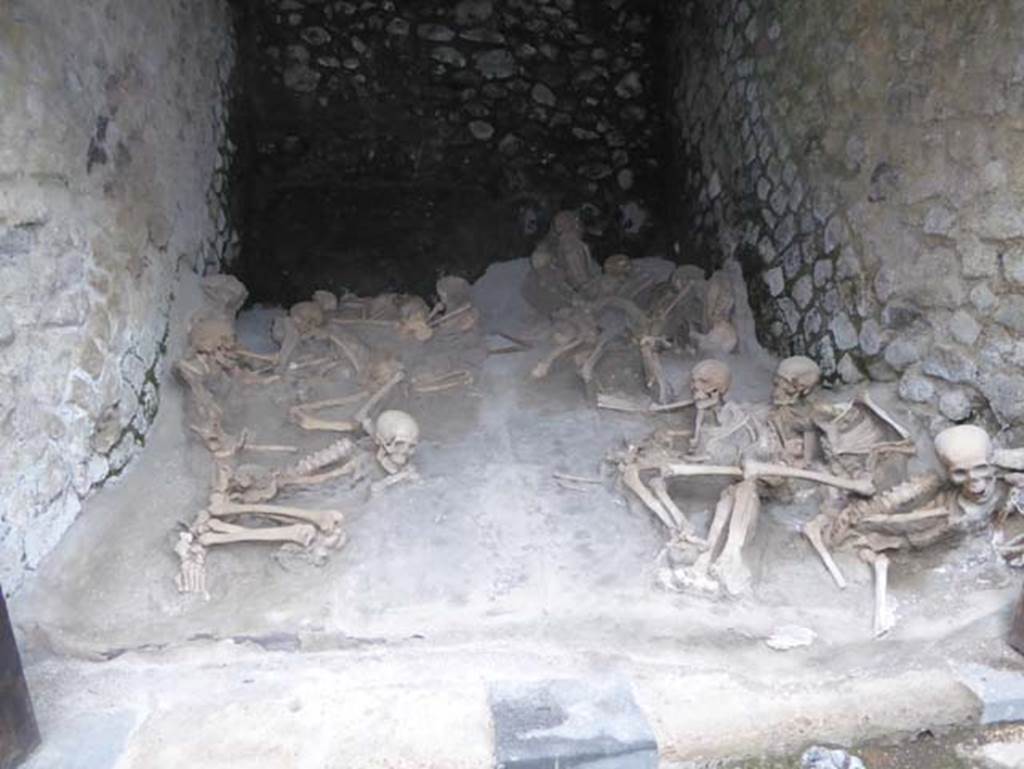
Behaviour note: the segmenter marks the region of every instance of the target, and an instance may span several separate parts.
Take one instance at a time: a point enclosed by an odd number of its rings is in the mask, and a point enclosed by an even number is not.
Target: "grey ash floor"
[[[597,478],[605,453],[653,427],[639,417],[596,412],[572,372],[562,366],[546,382],[532,382],[527,373],[543,350],[541,345],[525,353],[489,356],[471,389],[391,400],[420,418],[424,437],[417,459],[423,480],[370,499],[338,487],[303,494],[302,504],[345,506],[351,541],[323,567],[282,568],[262,546],[215,550],[209,558],[210,602],[175,592],[176,559],[170,551],[177,521],[189,521],[207,491],[205,453],[186,435],[180,386],[166,381],[161,414],[144,453],[119,482],[99,493],[12,607],[28,656],[55,695],[62,689],[61,658],[107,659],[159,652],[170,666],[193,644],[257,644],[262,650],[319,653],[366,649],[436,649],[467,648],[460,675],[516,677],[516,655],[539,644],[573,668],[610,656],[637,661],[656,659],[677,675],[724,676],[757,688],[788,679],[829,689],[829,681],[887,680],[930,666],[946,670],[950,660],[997,661],[1004,654],[998,641],[1020,579],[992,564],[980,543],[893,567],[893,594],[901,622],[893,636],[881,643],[870,641],[871,588],[867,569],[852,560],[843,562],[854,583],[844,594],[834,588],[796,530],[813,509],[767,508],[751,552],[761,579],[754,597],[725,603],[662,591],[656,584],[654,563],[664,535],[641,508],[625,502],[610,480],[569,491],[554,481],[553,471]],[[475,289],[489,330],[542,340],[545,325],[523,307],[515,290],[526,266],[518,262],[496,265]],[[769,389],[770,360],[737,360],[738,400],[761,398]],[[762,644],[777,626],[789,623],[811,627],[820,639],[807,649],[781,655]],[[677,489],[685,506],[699,522],[717,494],[716,486]],[[301,434],[281,422],[268,437],[302,441]],[[678,382],[693,361],[677,360],[669,367]],[[406,659],[393,675],[408,678],[415,665]],[[489,661],[473,674],[464,669],[476,656]],[[59,698],[47,705],[49,717],[60,720]],[[549,663],[543,675],[558,677]]]

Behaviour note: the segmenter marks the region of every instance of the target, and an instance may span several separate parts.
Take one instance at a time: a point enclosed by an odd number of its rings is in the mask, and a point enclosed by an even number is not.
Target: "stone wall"
[[[232,241],[221,201],[228,158],[224,104],[233,58],[229,13],[223,0],[95,0],[6,0],[0,7],[0,584],[11,593],[74,521],[85,494],[119,473],[141,445],[157,409],[170,304],[178,271],[211,269],[221,261]]]
[[[899,3],[877,0],[691,0],[665,3],[670,33],[670,89],[677,237],[682,252],[739,255],[747,275],[762,342],[780,353],[811,353],[833,379],[899,379],[902,397],[942,413],[938,420],[965,420],[989,406],[1002,424],[1024,426],[1024,5],[1018,0],[909,0]]]
[[[636,257],[658,249],[664,133],[652,47],[654,0],[423,0],[419,2],[294,0],[260,0],[250,3],[241,43],[248,87],[246,135],[250,190],[245,246],[238,272],[257,298],[295,302],[319,286],[369,293],[398,288],[430,294],[439,271],[477,276],[490,262],[527,255],[557,208],[581,207],[598,256],[624,251]]]

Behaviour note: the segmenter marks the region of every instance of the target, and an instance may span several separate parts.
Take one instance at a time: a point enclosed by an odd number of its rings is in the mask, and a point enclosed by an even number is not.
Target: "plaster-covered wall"
[[[637,257],[661,249],[664,139],[656,61],[655,0],[452,0],[329,2],[320,0],[257,0],[247,3],[241,43],[246,70],[249,209],[240,275],[257,298],[296,302],[320,287],[366,293],[400,289],[430,294],[439,271],[477,276],[492,262],[528,255],[559,207],[580,208],[598,257],[621,251]]]
[[[219,264],[232,242],[221,202],[229,150],[225,136],[225,92],[233,62],[230,20],[224,0],[5,0],[0,6],[0,584],[11,593],[73,522],[88,491],[117,474],[140,447],[157,409],[170,302],[179,270],[206,270]]]
[[[690,0],[663,3],[670,18],[671,109],[677,236],[681,250],[710,255],[711,262],[735,252],[744,264],[763,343],[780,352],[813,354],[832,378],[899,378],[902,397],[936,410],[936,420],[963,421],[990,408],[1003,424],[1024,425],[1024,4],[1017,0],[905,0]]]

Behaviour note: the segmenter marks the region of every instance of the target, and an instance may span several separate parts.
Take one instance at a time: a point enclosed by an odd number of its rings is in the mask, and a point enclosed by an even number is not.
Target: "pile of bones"
[[[530,376],[538,380],[569,359],[597,408],[651,415],[690,411],[676,429],[658,429],[644,439],[608,453],[608,464],[625,495],[651,513],[667,535],[659,576],[667,588],[718,596],[741,596],[751,589],[752,575],[743,553],[756,528],[763,500],[813,498],[819,513],[803,526],[803,534],[839,589],[848,583],[832,552],[849,549],[873,569],[875,589],[874,633],[884,636],[895,624],[887,599],[889,555],[896,551],[917,551],[968,536],[987,534],[996,553],[1012,566],[1024,565],[1024,535],[1008,536],[1007,519],[1023,510],[1024,449],[997,448],[986,430],[970,423],[945,427],[931,441],[940,468],[908,476],[908,460],[920,451],[914,434],[863,390],[846,401],[825,398],[820,367],[811,359],[794,355],[779,362],[765,402],[743,403],[731,401],[732,372],[727,360],[740,346],[734,319],[737,282],[727,270],[706,275],[693,265],[680,266],[664,281],[638,269],[625,254],[610,255],[599,267],[584,239],[584,229],[576,212],[562,211],[533,252],[522,294],[549,322],[550,346],[533,365]],[[209,548],[239,542],[272,542],[319,563],[346,541],[341,510],[311,510],[281,502],[288,492],[347,477],[353,485],[368,479],[371,495],[417,475],[413,462],[420,429],[411,413],[381,405],[400,390],[431,394],[473,384],[473,367],[428,347],[440,338],[463,349],[481,350],[480,317],[465,280],[449,276],[438,281],[434,308],[415,295],[388,294],[367,298],[319,291],[275,320],[270,334],[278,348],[270,354],[243,349],[235,333],[235,320],[247,290],[231,276],[210,276],[203,281],[204,305],[191,320],[188,352],[175,366],[189,392],[190,426],[208,450],[213,474],[208,503],[177,536],[178,590],[207,595],[205,562]],[[355,391],[320,400],[299,400],[288,407],[289,419],[304,430],[341,434],[325,446],[280,465],[257,465],[241,460],[247,455],[297,451],[295,447],[253,442],[245,430],[232,434],[225,427],[224,407],[237,389],[308,380],[312,376],[345,383]],[[706,532],[699,532],[670,493],[670,480],[701,477],[726,479]],[[629,350],[644,394],[602,391],[599,367],[621,367],[621,350]],[[691,360],[687,397],[676,398],[662,359],[668,353]],[[321,411],[353,408],[347,419],[327,419]],[[515,353],[529,351],[533,345],[510,336]]]

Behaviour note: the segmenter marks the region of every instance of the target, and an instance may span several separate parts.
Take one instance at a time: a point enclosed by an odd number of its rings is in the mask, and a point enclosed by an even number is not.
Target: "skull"
[[[578,214],[573,211],[561,211],[554,216],[552,228],[559,237],[570,237],[581,238],[583,232],[582,223]]]
[[[236,338],[233,322],[224,318],[206,318],[193,322],[189,331],[189,341],[192,349],[201,354],[214,354],[232,349],[236,346]]]
[[[449,311],[456,309],[461,305],[468,303],[470,290],[469,283],[463,278],[455,276],[444,276],[436,282],[436,292],[445,309]]]
[[[314,301],[298,302],[290,308],[289,314],[295,323],[300,333],[304,334],[312,331],[324,325],[325,321],[324,312],[320,304]]]
[[[200,286],[208,307],[217,314],[233,318],[241,308],[248,296],[248,291],[242,283],[235,277],[224,274],[217,274],[204,277]]]
[[[415,451],[419,436],[419,426],[413,417],[404,411],[394,410],[386,410],[379,415],[374,426],[374,439],[378,447],[377,460],[388,474],[396,474],[406,467]]]
[[[603,266],[604,273],[611,277],[624,278],[631,274],[633,265],[630,257],[624,254],[614,254],[606,259]]]
[[[339,302],[337,296],[332,292],[325,290],[316,290],[312,296],[312,301],[319,306],[324,313],[337,311]]]
[[[792,405],[804,398],[820,384],[821,376],[821,370],[813,360],[803,356],[794,356],[782,360],[777,368],[774,379],[772,397],[772,403],[778,406]]]
[[[399,314],[401,327],[403,331],[410,334],[420,341],[429,340],[433,335],[433,331],[428,322],[430,311],[426,303],[422,298],[415,296],[410,296],[402,299],[399,305]]]
[[[935,450],[951,482],[958,487],[962,497],[974,503],[981,503],[987,501],[995,491],[996,485],[995,469],[992,463],[992,445],[988,434],[982,429],[973,425],[961,425],[942,430],[934,440]]]
[[[673,288],[677,293],[692,284],[702,285],[705,282],[704,273],[702,269],[694,265],[682,265],[674,270],[671,276],[670,281]]]
[[[731,371],[725,363],[712,359],[707,359],[696,364],[691,372],[691,392],[696,405],[700,409],[712,408],[722,402],[731,385]]]

